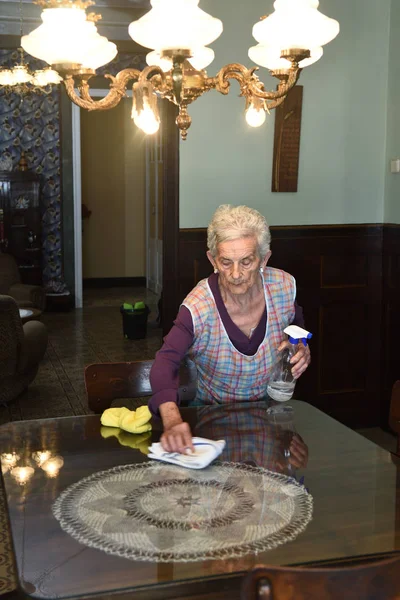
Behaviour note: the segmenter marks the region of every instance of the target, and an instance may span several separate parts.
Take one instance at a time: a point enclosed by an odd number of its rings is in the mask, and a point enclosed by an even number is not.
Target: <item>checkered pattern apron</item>
[[[283,329],[292,323],[295,315],[294,303],[296,291],[295,278],[283,271],[267,267],[263,272],[265,298],[267,310],[267,324],[264,339],[255,355],[247,356],[239,352],[230,341],[217,309],[213,295],[206,279],[200,281],[185,299],[183,303],[191,312],[194,330],[194,341],[189,351],[189,357],[197,364],[198,386],[196,397],[192,404],[203,405],[260,400],[266,396],[266,389],[272,369],[277,359],[277,348],[285,337]]]

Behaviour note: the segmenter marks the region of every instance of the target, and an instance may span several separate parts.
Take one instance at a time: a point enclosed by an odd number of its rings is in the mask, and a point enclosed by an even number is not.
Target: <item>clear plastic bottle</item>
[[[280,402],[288,401],[292,398],[294,391],[296,382],[292,374],[292,369],[293,365],[290,362],[291,358],[298,352],[298,344],[302,343],[306,346],[307,340],[311,338],[312,334],[305,330],[297,326],[292,325],[283,330],[289,337],[290,346],[282,351],[278,361],[273,369],[267,388],[268,396],[274,400]]]

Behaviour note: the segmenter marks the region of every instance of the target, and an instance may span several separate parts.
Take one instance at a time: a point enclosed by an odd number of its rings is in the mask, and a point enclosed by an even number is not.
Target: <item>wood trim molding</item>
[[[163,114],[163,177],[164,181],[163,190],[163,263],[162,316],[162,324],[164,336],[169,331],[175,318],[179,305],[179,146],[180,142],[178,129],[175,123],[178,112],[177,106],[164,99]]]

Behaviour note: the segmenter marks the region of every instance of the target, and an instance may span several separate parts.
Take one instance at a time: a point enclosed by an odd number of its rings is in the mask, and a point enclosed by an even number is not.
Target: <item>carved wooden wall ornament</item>
[[[272,192],[297,192],[298,186],[298,177],[300,146],[303,86],[295,86],[288,94],[282,105],[276,109],[275,116],[274,148],[273,157]]]

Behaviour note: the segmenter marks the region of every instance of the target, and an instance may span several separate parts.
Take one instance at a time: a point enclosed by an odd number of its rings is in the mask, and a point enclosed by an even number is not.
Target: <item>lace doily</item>
[[[294,539],[307,525],[312,517],[312,496],[294,480],[283,475],[237,463],[219,463],[201,471],[192,471],[172,465],[147,462],[139,464],[121,466],[89,476],[66,489],[53,505],[53,512],[63,529],[81,543],[127,559],[157,562],[184,562],[237,557],[270,549]]]

